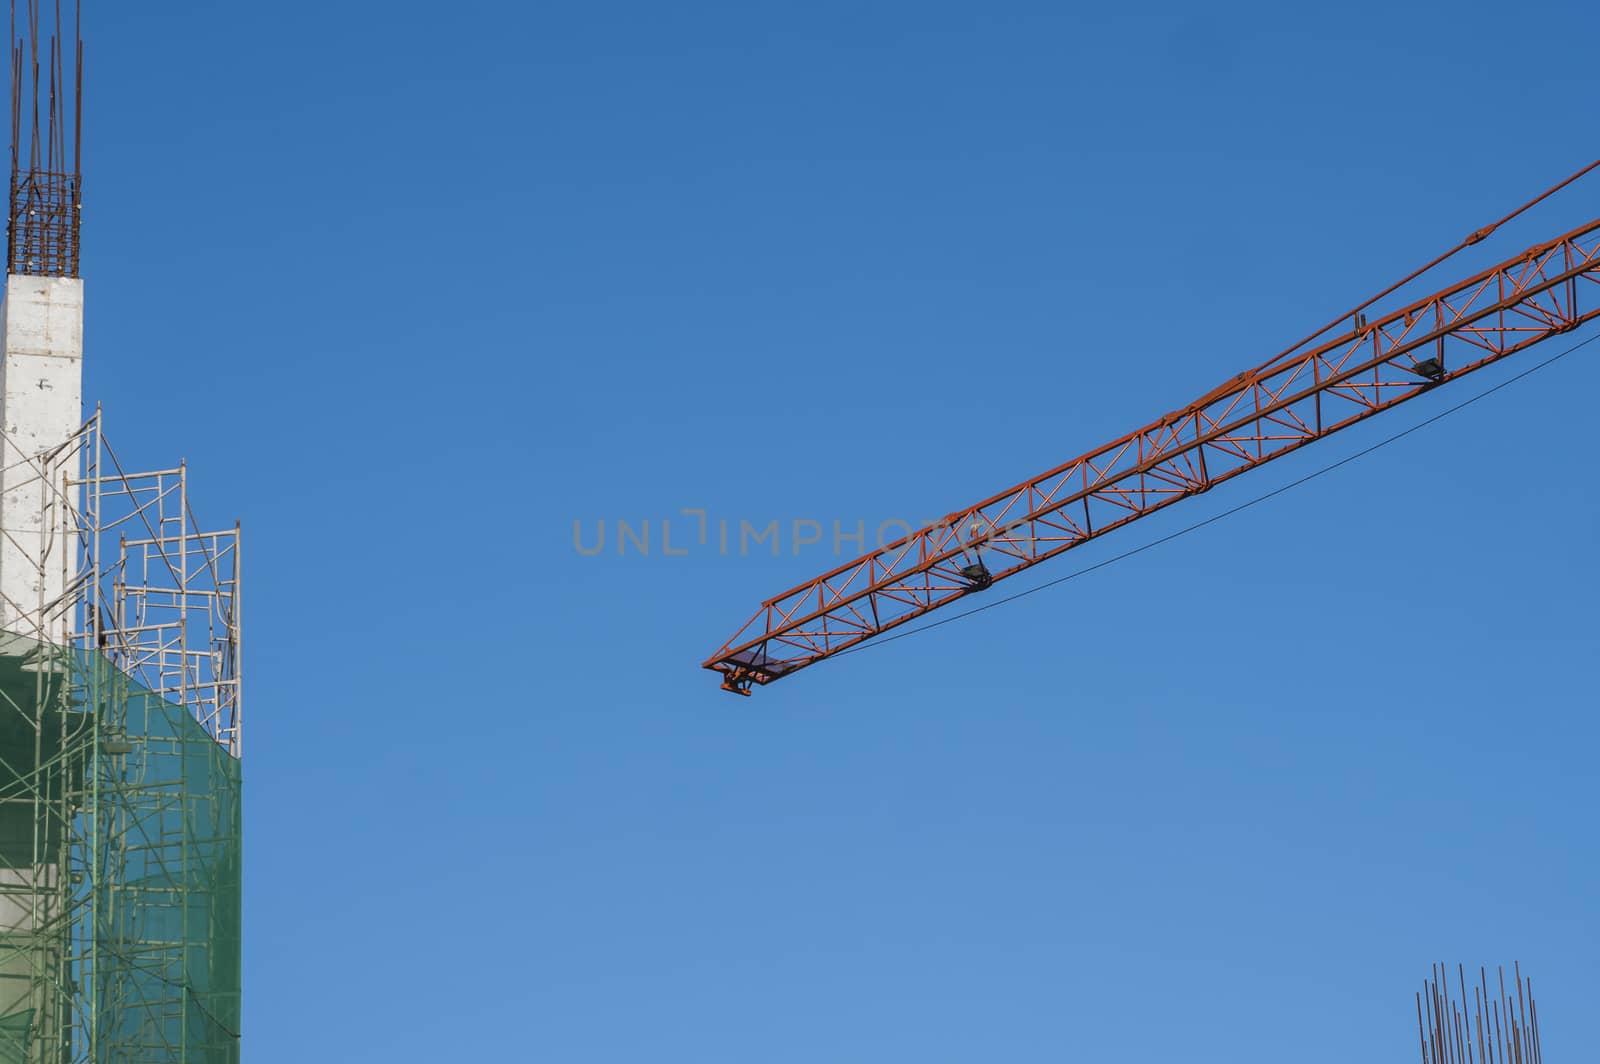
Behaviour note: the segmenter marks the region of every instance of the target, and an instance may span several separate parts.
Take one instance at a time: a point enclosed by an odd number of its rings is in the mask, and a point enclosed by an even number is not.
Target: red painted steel
[[[991,585],[1027,568],[1432,389],[1600,316],[1600,224],[1599,219],[1372,321],[1359,312],[1347,319],[1342,336],[1295,348],[1122,438],[1006,490],[768,600],[703,666],[720,673],[724,689],[744,694]]]

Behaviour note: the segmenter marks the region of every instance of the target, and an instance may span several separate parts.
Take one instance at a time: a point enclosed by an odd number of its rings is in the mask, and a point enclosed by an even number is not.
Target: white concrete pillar
[[[38,457],[68,441],[82,423],[82,375],[83,289],[82,279],[9,275],[0,314],[0,430],[0,630],[60,643],[67,639],[69,614],[60,602],[73,549],[59,483],[48,484]],[[49,471],[58,482],[63,466]]]

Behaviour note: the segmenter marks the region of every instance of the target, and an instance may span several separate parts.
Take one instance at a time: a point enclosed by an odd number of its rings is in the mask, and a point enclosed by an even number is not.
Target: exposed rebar
[[[1472,988],[1471,1013],[1469,1017],[1464,967],[1458,964],[1457,981],[1459,1001],[1451,989],[1445,964],[1435,964],[1416,997],[1419,1037],[1423,1064],[1542,1064],[1537,1011],[1529,979],[1522,978],[1519,964],[1514,964],[1514,991],[1508,993],[1502,968],[1497,968],[1498,998],[1490,999],[1486,969],[1480,968],[1480,982]]]
[[[11,79],[11,174],[8,223],[8,273],[76,278],[80,269],[82,44],[79,0],[25,0],[20,27],[18,4],[13,0],[10,5]]]

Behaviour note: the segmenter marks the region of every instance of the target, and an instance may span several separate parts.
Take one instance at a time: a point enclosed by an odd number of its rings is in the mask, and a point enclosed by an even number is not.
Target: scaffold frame
[[[5,531],[4,563],[33,566],[32,602],[0,596],[0,990],[0,1063],[232,1064],[238,1060],[239,916],[239,756],[242,748],[239,527],[208,532],[194,519],[186,465],[130,472],[106,440],[98,410],[67,442],[30,457],[0,431],[0,490],[39,499],[38,533]]]

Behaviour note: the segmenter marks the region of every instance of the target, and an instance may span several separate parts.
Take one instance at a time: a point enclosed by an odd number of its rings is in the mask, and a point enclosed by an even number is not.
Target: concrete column
[[[64,466],[43,472],[37,457],[65,443],[81,425],[83,287],[81,279],[9,275],[0,314],[0,426],[5,432],[0,444],[0,630],[55,642],[66,641],[68,616],[57,603],[65,589],[66,573],[74,546],[67,534],[68,515],[60,497],[60,483],[47,484],[46,475],[58,481]]]

